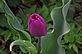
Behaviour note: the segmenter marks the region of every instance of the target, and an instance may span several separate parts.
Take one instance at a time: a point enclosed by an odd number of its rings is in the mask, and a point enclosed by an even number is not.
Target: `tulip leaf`
[[[31,41],[31,37],[25,32],[22,26],[16,17],[12,12],[6,3],[5,0],[0,1],[4,4],[4,7],[1,7],[4,9],[5,13],[5,15],[7,19],[9,26],[13,29],[15,29],[21,32],[22,32],[25,37],[25,38],[22,38],[21,34],[20,36],[22,39],[26,39],[27,38],[27,39]],[[26,37],[28,36],[28,38]]]
[[[65,54],[65,50],[62,48],[61,44],[61,40],[63,36],[64,35],[70,31],[69,26],[70,25],[66,22],[66,18],[70,4],[71,0],[66,1],[68,0],[62,0],[63,5],[60,7],[55,7],[51,12],[51,17],[53,21],[54,27],[54,32],[42,38],[42,54]]]
[[[23,28],[20,24],[20,23],[12,12],[7,5],[5,1],[6,0],[2,0],[2,2],[4,5],[4,7],[2,7],[5,12],[8,22],[9,20],[10,26],[12,23],[12,26],[18,30],[19,29],[23,30]]]
[[[37,54],[37,52],[36,48],[33,44],[28,41],[23,40],[19,39],[20,40],[16,40],[10,44],[10,51],[12,51],[13,46],[18,45],[22,48],[24,49],[25,53],[30,52],[32,54]],[[26,51],[25,52],[25,50],[26,50]]]
[[[16,17],[12,12],[6,3],[5,0],[1,0],[1,1],[4,5],[4,7],[2,7],[5,13],[5,15],[7,19],[7,21],[11,29],[14,30],[18,33],[19,32],[20,36],[21,39],[28,40],[27,42],[26,40],[24,44],[22,40],[12,42],[10,46],[12,48],[11,46],[17,45],[21,45],[21,42],[24,46],[25,44],[28,50],[26,51],[33,53],[31,54],[36,54],[36,50],[34,45],[32,45],[31,40],[31,39],[30,35],[26,32],[24,30],[22,26]],[[22,34],[22,35],[21,36],[21,34]],[[18,32],[17,32],[17,31],[18,31]]]
[[[5,11],[1,8],[4,7],[4,5],[1,1],[1,0],[0,1],[0,12],[4,12]]]
[[[20,30],[27,38],[25,39],[31,42],[31,38],[29,34],[26,32],[22,30]],[[24,36],[20,36],[23,38],[24,38]]]

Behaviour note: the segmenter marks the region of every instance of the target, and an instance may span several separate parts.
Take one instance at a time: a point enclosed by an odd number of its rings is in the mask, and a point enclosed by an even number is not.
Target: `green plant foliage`
[[[41,54],[82,54],[82,0],[0,0],[0,54],[37,54],[37,49],[38,49],[37,47],[38,41],[37,37],[32,37],[28,31],[28,20],[30,15],[34,13],[36,13],[40,14],[43,18],[47,25],[47,35],[42,37],[41,48]],[[9,49],[10,47],[10,51]]]
[[[55,31],[54,32],[50,34],[50,36],[43,37],[42,42],[42,46],[43,54],[47,54],[45,53],[49,54],[51,53],[52,54],[65,54],[64,48],[63,50],[61,46],[61,41],[62,35],[63,35],[69,32],[69,26],[66,21],[66,17],[68,10],[71,0],[70,0],[65,4],[62,4],[64,5],[60,7],[56,7],[51,11],[51,15],[54,25],[54,29]],[[62,2],[64,3],[64,1]],[[62,16],[62,14],[63,14],[63,15]],[[49,43],[50,43],[50,44],[49,45]]]
[[[43,17],[43,18],[47,18],[48,14],[49,16],[49,11],[47,7],[44,5],[41,10],[40,10]]]
[[[11,43],[10,48],[11,52],[12,51],[12,47],[15,45],[19,45],[21,49],[24,53],[30,52],[32,54],[37,54],[37,51],[34,45],[28,41],[22,40],[15,40],[15,41]]]
[[[21,0],[13,1],[15,0],[9,1],[11,0],[7,0],[8,4],[11,6],[15,7],[21,3]]]
[[[74,0],[77,2],[82,2],[82,0]]]
[[[6,42],[10,37],[11,35],[11,32],[9,31],[5,31],[0,35],[3,35],[5,39]]]
[[[63,37],[65,39],[62,40],[62,44],[65,46],[62,46],[66,49],[68,49],[74,51],[78,54],[78,49],[77,44],[80,42],[81,38],[80,39],[81,35],[81,31],[79,34],[78,31],[79,31],[76,27],[75,29],[75,25],[72,24],[71,27],[72,25],[71,31],[68,33]],[[68,44],[68,45],[67,46],[67,44]]]
[[[22,0],[22,2],[26,3],[30,3],[34,1],[35,0]]]
[[[31,41],[31,39],[28,33],[24,31],[23,30],[23,28],[20,24],[20,23],[11,11],[7,5],[5,1],[6,0],[2,0],[2,3],[4,3],[5,7],[1,7],[4,9],[5,13],[5,15],[7,18],[8,23],[12,30],[13,29],[14,30],[15,29],[21,32],[21,34],[22,32],[24,36],[25,34],[26,37],[24,39],[27,37],[27,39],[30,43]],[[12,34],[7,31],[6,31],[1,35],[4,35],[6,39],[5,38],[6,42],[8,39],[11,35]],[[23,39],[23,37],[20,35],[20,38]],[[7,35],[7,39],[6,37]],[[9,33],[9,34],[8,35],[8,33]],[[36,53],[35,52],[35,54],[36,54]]]

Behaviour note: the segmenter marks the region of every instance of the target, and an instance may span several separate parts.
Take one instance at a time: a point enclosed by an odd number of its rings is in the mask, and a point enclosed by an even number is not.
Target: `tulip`
[[[47,29],[46,24],[42,17],[38,14],[33,14],[29,17],[28,24],[28,30],[32,36],[39,36],[37,37],[45,36],[47,33]]]

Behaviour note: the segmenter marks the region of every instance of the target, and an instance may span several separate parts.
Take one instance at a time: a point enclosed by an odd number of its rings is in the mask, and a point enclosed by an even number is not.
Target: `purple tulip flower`
[[[46,24],[42,17],[38,14],[32,14],[29,19],[28,24],[28,30],[32,36],[40,36],[38,37],[45,36],[47,33],[47,29]]]

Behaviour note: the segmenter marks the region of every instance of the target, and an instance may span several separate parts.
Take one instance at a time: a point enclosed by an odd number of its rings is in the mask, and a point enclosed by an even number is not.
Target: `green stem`
[[[38,54],[41,54],[41,37],[38,37]]]

